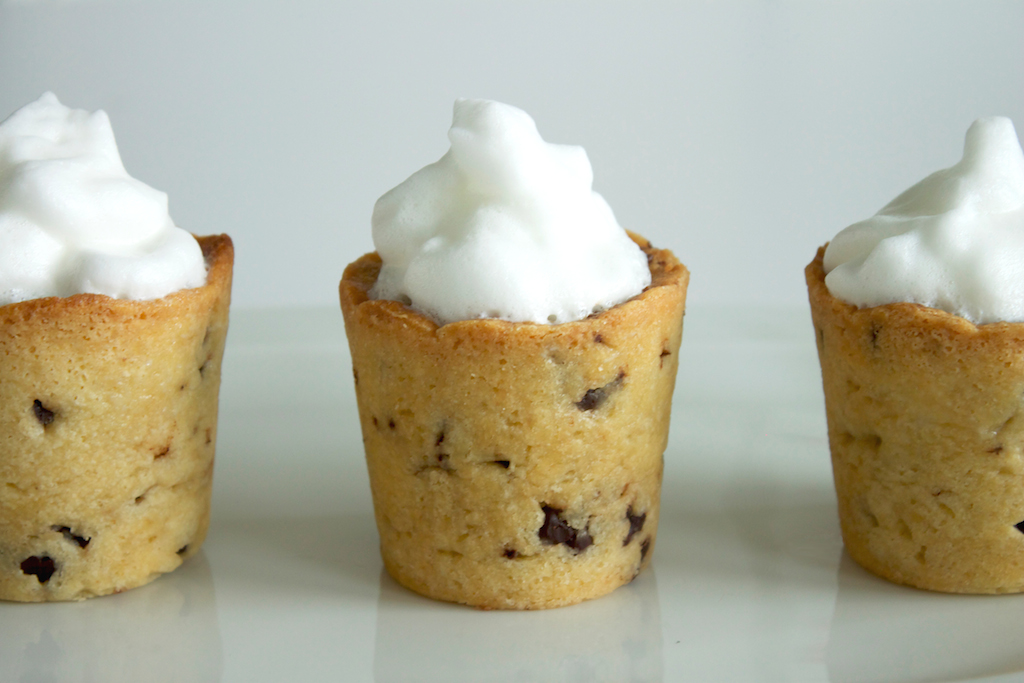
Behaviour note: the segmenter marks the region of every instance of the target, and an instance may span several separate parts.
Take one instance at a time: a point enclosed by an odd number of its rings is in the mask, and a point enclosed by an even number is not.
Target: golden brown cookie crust
[[[977,326],[963,318],[918,304],[898,303],[859,309],[832,296],[824,283],[823,247],[805,271],[823,379],[829,437],[843,538],[849,554],[865,568],[892,581],[931,590],[964,593],[995,593],[1024,591],[1024,534],[1014,526],[1024,520],[1024,323],[999,323]]]
[[[440,325],[399,302],[367,298],[381,266],[377,254],[367,254],[346,268],[339,291],[351,352],[365,448],[385,568],[398,582],[426,596],[488,609],[536,609],[571,604],[607,593],[632,579],[650,561],[658,519],[662,466],[678,357],[688,272],[669,251],[655,249],[641,237],[631,235],[648,256],[653,282],[641,295],[582,321],[551,325],[480,319]]]
[[[149,301],[120,300],[93,294],[38,299],[0,306],[0,599],[23,601],[77,600],[138,587],[173,569],[197,551],[207,533],[217,419],[217,401],[231,287],[233,248],[230,238],[224,235],[198,238],[208,265],[207,284]]]

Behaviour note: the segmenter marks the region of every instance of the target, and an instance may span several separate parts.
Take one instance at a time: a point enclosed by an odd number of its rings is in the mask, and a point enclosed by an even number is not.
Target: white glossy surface
[[[807,309],[713,309],[689,307],[666,468],[662,520],[653,566],[632,584],[602,599],[569,608],[529,613],[484,612],[427,600],[404,590],[383,573],[377,548],[340,312],[330,309],[234,313],[225,366],[213,526],[204,550],[178,571],[140,589],[79,604],[27,605],[0,603],[0,680],[5,681],[506,681],[897,681],[1020,680],[1024,657],[1018,635],[1024,627],[1024,596],[974,597],[933,594],[887,584],[856,567],[841,551],[830,476],[819,375]]]

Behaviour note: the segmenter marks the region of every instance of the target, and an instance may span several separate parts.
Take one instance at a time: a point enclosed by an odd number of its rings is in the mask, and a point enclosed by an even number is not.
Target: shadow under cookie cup
[[[148,301],[123,300],[92,294],[37,299],[0,306],[0,599],[23,601],[77,600],[138,587],[173,569],[199,550],[208,529],[221,362],[227,329],[234,250],[229,236],[197,237],[208,266],[207,284]]]
[[[537,609],[571,604],[608,593],[633,578],[650,561],[657,526],[663,463],[689,274],[670,252],[655,249],[641,237],[630,235],[648,255],[653,283],[635,298],[584,320],[550,326],[479,318],[440,325],[399,302],[368,299],[380,268],[379,256],[369,253],[347,267],[339,289],[352,360],[362,430],[384,565],[400,584],[429,597],[491,609]]]
[[[1016,526],[1024,520],[1024,323],[974,324],[964,318],[917,304],[897,303],[862,309],[831,296],[824,282],[823,246],[805,270],[823,382],[830,447],[843,541],[851,557],[873,573],[895,582],[936,591],[963,593],[1024,592],[1024,533]]]

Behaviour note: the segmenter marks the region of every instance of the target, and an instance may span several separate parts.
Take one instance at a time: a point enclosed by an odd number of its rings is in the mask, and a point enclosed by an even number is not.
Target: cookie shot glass
[[[339,286],[382,555],[386,570],[402,585],[428,597],[489,609],[538,609],[567,605],[603,595],[630,581],[651,562],[657,533],[662,474],[689,273],[672,254],[622,230],[601,198],[591,190],[591,169],[582,148],[546,144],[525,112],[492,101],[457,101],[448,154],[381,198],[374,210],[375,251],[347,267]]]
[[[177,568],[200,548],[208,529],[221,363],[227,329],[233,261],[232,241],[225,235],[196,238],[173,225],[167,213],[167,196],[128,176],[120,162],[107,115],[67,109],[49,93],[0,123],[0,177],[7,177],[0,210],[0,446],[0,599],[27,602],[77,600],[129,590]]]
[[[1009,119],[994,117],[975,122],[968,131],[962,161],[930,176],[896,198],[872,218],[847,228],[819,253],[805,271],[823,381],[830,447],[843,541],[850,556],[868,570],[891,581],[929,590],[957,593],[1008,593],[1024,591],[1024,286],[1017,264],[1024,261],[1024,233],[1024,157]]]

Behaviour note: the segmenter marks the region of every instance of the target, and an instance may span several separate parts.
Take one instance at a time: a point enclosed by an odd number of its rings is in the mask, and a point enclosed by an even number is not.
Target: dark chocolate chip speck
[[[23,561],[20,566],[23,573],[27,575],[32,575],[36,576],[40,583],[44,584],[48,582],[57,569],[55,561],[48,556],[32,556]]]
[[[395,421],[393,419],[389,419],[388,426],[390,429],[394,430],[396,427]]]
[[[46,426],[52,423],[56,414],[42,405],[41,400],[35,399],[33,405],[33,411],[36,418],[42,425]]]
[[[178,555],[182,555],[186,553],[189,549],[189,545],[187,543],[186,545],[182,547],[178,550],[176,551]]]
[[[54,531],[62,534],[66,540],[76,543],[83,549],[89,545],[91,538],[87,538],[73,533],[70,527],[55,525],[50,528]]]
[[[582,411],[590,411],[595,409],[605,402],[609,394],[618,388],[622,383],[625,376],[625,372],[620,370],[616,378],[604,386],[588,390],[580,400],[575,403],[576,407]]]
[[[1021,533],[1024,533],[1024,521],[1022,521],[1014,525]]]
[[[641,544],[641,549],[640,547],[641,552],[640,556],[641,562],[643,561],[649,551],[650,547],[650,539],[648,536]]]
[[[635,514],[632,506],[630,506],[627,511],[626,516],[630,526],[628,533],[623,543],[623,547],[629,544],[633,538],[635,534],[642,530],[646,519],[646,512],[639,515]]]
[[[508,559],[515,559],[519,555],[518,551],[513,548],[506,546],[503,551],[503,556]]]
[[[581,411],[588,411],[596,408],[607,398],[603,388],[596,388],[588,390],[576,405]]]
[[[563,544],[578,553],[583,551],[594,543],[587,529],[581,530],[576,529],[561,517],[562,510],[544,504],[542,508],[544,515],[544,521],[538,532],[539,537],[543,543],[550,545]]]
[[[508,460],[494,460],[493,463],[500,466],[505,469],[508,469],[510,465],[510,461]]]
[[[445,432],[441,430],[438,435],[435,442],[435,445],[439,446],[444,442],[445,438]]]

